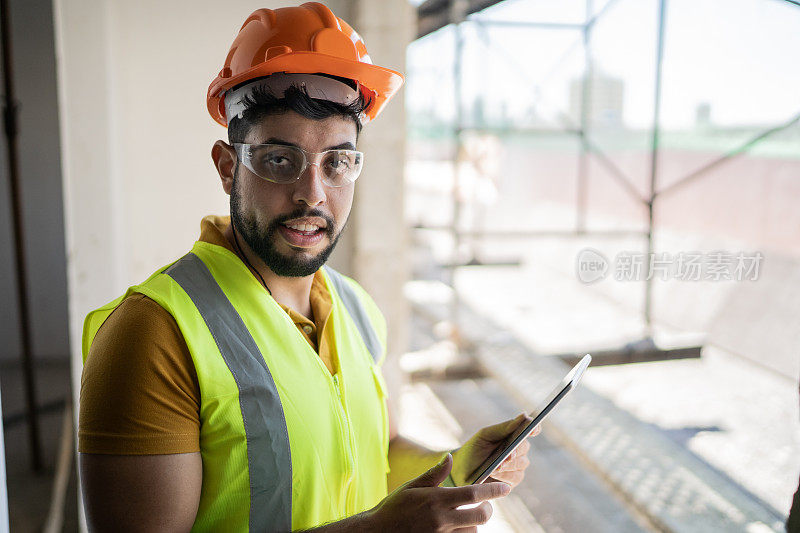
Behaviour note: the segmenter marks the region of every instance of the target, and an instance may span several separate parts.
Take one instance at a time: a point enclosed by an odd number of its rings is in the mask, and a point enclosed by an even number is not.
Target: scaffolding
[[[466,60],[464,52],[464,26],[471,23],[483,28],[491,27],[560,30],[580,33],[584,58],[584,67],[581,80],[581,104],[578,125],[562,112],[559,117],[562,127],[551,132],[577,136],[579,146],[576,200],[576,215],[574,229],[565,231],[524,231],[511,235],[520,238],[560,237],[571,238],[590,236],[611,238],[638,237],[643,239],[648,260],[654,253],[654,216],[658,200],[707,175],[710,171],[743,154],[765,139],[800,123],[800,111],[787,121],[764,130],[738,146],[665,187],[658,189],[661,124],[662,72],[667,0],[657,0],[657,22],[653,122],[649,145],[649,178],[647,194],[642,196],[629,177],[591,138],[590,122],[593,69],[591,34],[594,27],[619,0],[608,0],[595,14],[595,0],[585,0],[585,19],[580,23],[544,22],[487,19],[474,15],[505,0],[427,0],[418,7],[418,39],[448,25],[454,26],[455,56],[453,65],[455,114],[453,132],[456,145],[455,154],[462,153],[465,132],[470,128],[464,120],[462,85],[462,70]],[[625,230],[590,231],[586,228],[587,196],[590,158],[594,158],[647,213],[646,231]],[[595,364],[612,364],[692,357],[699,357],[702,346],[684,346],[668,349],[658,348],[653,340],[653,276],[647,275],[644,284],[643,339],[629,344],[619,350],[610,350],[595,358]],[[445,226],[420,225],[414,228],[448,232],[454,242],[455,260],[448,267],[448,280],[454,294],[451,309],[451,320],[457,329],[460,302],[454,281],[455,270],[463,266],[474,266],[476,262],[458,263],[458,252],[465,237],[481,239],[492,236],[491,232],[466,232],[460,229],[461,203],[459,198],[460,166],[455,160],[452,199],[453,216],[450,224]],[[788,3],[800,5],[796,0],[783,0]]]

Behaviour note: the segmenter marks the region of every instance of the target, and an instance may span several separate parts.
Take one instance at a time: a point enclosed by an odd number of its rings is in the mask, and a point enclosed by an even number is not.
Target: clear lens
[[[323,175],[323,181],[330,186],[335,187],[340,187],[348,184],[354,181],[360,173],[363,161],[362,153],[349,150],[332,150],[324,153],[320,166],[321,171]]]
[[[322,178],[323,183],[331,187],[341,187],[353,182],[359,177],[363,164],[363,153],[352,150],[331,150],[321,153],[308,153],[297,147],[272,144],[255,144],[235,143],[236,152],[242,164],[252,172],[262,178],[277,183],[289,183],[298,180],[309,164],[307,156],[321,156],[318,165]]]
[[[297,179],[303,169],[305,161],[303,153],[298,148],[278,145],[250,145],[246,150],[247,156],[244,162],[247,167],[260,177],[279,183],[288,183]]]

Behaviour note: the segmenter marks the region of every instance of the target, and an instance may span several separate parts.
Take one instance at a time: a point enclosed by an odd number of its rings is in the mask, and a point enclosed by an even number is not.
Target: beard
[[[242,237],[255,255],[259,257],[271,271],[280,276],[289,277],[304,277],[312,275],[323,266],[333,251],[344,228],[337,233],[333,219],[319,210],[300,207],[290,213],[276,217],[269,222],[266,228],[260,228],[254,216],[246,214],[242,209],[241,194],[236,180],[235,176],[231,194],[230,205],[232,229]],[[320,217],[326,221],[325,233],[330,244],[315,256],[311,256],[304,250],[299,250],[291,255],[285,255],[279,252],[276,247],[277,233],[279,228],[284,222],[303,217]]]

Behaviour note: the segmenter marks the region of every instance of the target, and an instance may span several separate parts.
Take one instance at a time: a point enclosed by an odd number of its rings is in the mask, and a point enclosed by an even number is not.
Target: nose
[[[319,166],[315,163],[311,163],[306,168],[300,178],[296,183],[293,196],[294,203],[304,203],[311,207],[319,206],[325,203],[326,199],[326,194]]]

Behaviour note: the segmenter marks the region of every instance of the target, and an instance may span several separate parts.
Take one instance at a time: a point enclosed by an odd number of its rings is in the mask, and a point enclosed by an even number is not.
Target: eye
[[[350,158],[343,154],[339,154],[330,158],[328,162],[328,166],[338,172],[345,172],[351,169],[351,163]]]
[[[290,160],[286,157],[282,155],[274,154],[270,154],[265,157],[264,160],[265,163],[272,166],[285,166],[290,164]]]

